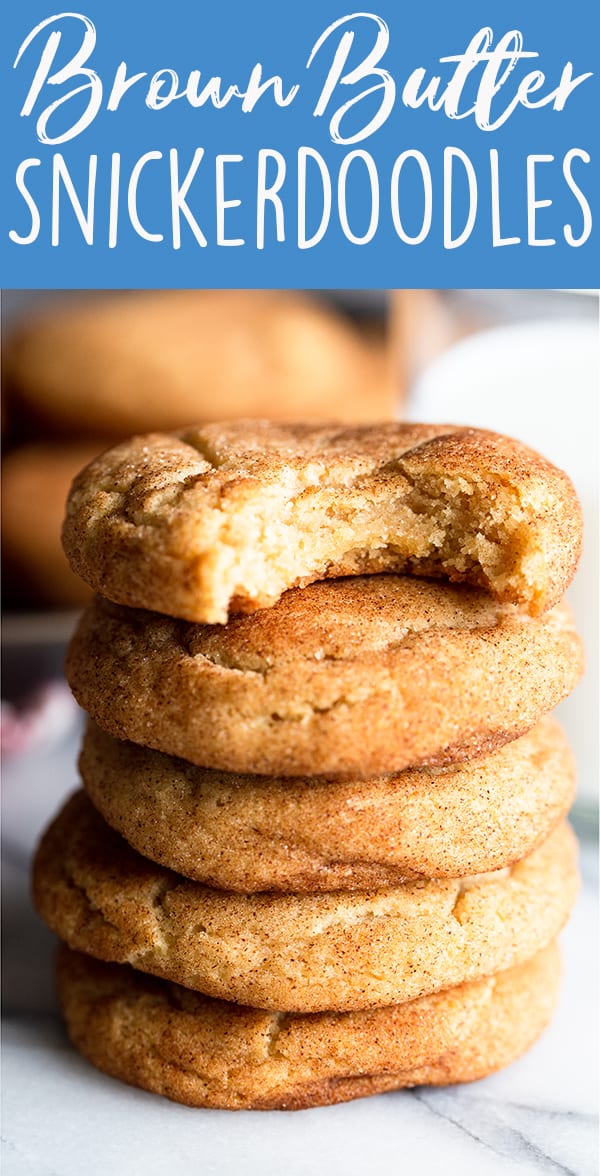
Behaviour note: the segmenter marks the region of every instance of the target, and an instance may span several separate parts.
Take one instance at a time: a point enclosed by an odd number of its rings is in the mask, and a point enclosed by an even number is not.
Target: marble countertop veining
[[[562,937],[565,971],[561,1002],[552,1026],[529,1054],[500,1074],[467,1086],[399,1092],[333,1107],[295,1113],[232,1113],[189,1109],[123,1085],[95,1071],[71,1049],[57,1013],[52,980],[54,941],[30,908],[28,875],[29,859],[40,829],[76,780],[74,765],[78,735],[74,734],[58,746],[9,761],[4,767],[4,787],[3,1150],[3,1176],[162,1176],[175,1170],[178,1176],[383,1176],[389,1173],[454,1176],[551,1176],[558,1173],[589,1176],[597,1171],[597,966],[596,850],[590,843],[582,845],[583,888],[573,916]]]

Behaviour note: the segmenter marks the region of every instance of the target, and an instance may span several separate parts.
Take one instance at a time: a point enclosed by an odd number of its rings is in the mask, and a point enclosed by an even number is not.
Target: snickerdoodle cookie
[[[519,603],[532,613],[541,613],[558,601],[574,573],[581,545],[582,511],[569,477],[521,443],[490,432],[447,425],[390,424],[359,428],[273,425],[263,420],[193,428],[175,437],[157,434],[135,437],[104,454],[79,474],[69,498],[62,539],[72,566],[92,588],[119,604],[150,609],[196,622],[224,623],[232,612],[272,606],[285,590],[327,577],[389,571],[441,577],[486,588],[498,599]]]
[[[34,865],[33,892],[38,913],[68,946],[107,961],[123,963],[221,999],[279,1011],[353,1010],[399,1003],[520,964],[554,939],[568,916],[578,888],[574,836],[564,823],[530,856],[506,870],[461,880],[412,883],[381,891],[322,894],[240,894],[215,890],[185,879],[141,857],[104,823],[82,791],[74,795],[44,835]]]
[[[574,688],[582,669],[581,647],[565,605],[532,619],[480,590],[406,576],[380,575],[324,581],[288,593],[271,609],[233,618],[227,626],[200,626],[96,599],[82,617],[66,658],[67,679],[79,704],[109,733],[207,767],[280,776],[354,773],[363,776],[398,770],[425,761],[438,765],[486,753],[526,731]]]
[[[5,574],[5,586],[19,594],[19,601],[55,606],[77,607],[88,601],[91,595],[90,589],[71,569],[61,545],[61,529],[64,512],[64,504],[74,476],[97,455],[102,446],[100,442],[95,445],[87,443],[57,444],[40,443],[25,445],[10,452],[2,460],[2,504],[3,570]]]
[[[70,300],[31,320],[5,344],[4,377],[28,411],[61,431],[124,437],[134,432],[182,427],[189,422],[263,415],[282,421],[303,417],[352,423],[392,418],[394,403],[394,381],[383,343],[370,342],[346,319],[320,300],[296,292],[225,290],[132,291],[87,297],[76,305]]]
[[[191,1106],[236,1109],[298,1109],[340,1102],[384,1091],[427,1083],[435,1085],[476,1080],[511,1062],[533,1043],[549,1020],[556,999],[560,967],[555,943],[529,961],[493,976],[395,1006],[370,1011],[305,1015],[271,1014],[214,1000],[117,965],[102,963],[63,947],[59,957],[58,976],[60,1001],[72,1042],[94,1065],[114,1077]]]
[[[93,724],[88,725],[79,764],[87,794],[108,823],[143,855],[190,878],[224,889],[244,892],[362,890],[397,885],[409,880],[464,876],[502,868],[530,853],[568,811],[574,795],[574,760],[558,724],[546,717],[529,733],[485,757],[444,768],[409,769],[398,774],[344,782],[320,778],[282,778],[238,775],[208,770],[128,742],[118,741]]]

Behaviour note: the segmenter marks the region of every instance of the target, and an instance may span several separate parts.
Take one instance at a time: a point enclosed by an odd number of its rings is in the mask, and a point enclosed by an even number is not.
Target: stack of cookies
[[[100,594],[82,617],[66,660],[69,685],[90,717],[80,762],[85,790],[74,795],[43,837],[34,868],[35,905],[62,940],[58,989],[69,1032],[80,1052],[109,1074],[190,1105],[229,1108],[302,1108],[418,1084],[470,1081],[505,1065],[529,1047],[548,1022],[558,987],[557,939],[578,889],[574,840],[564,818],[573,797],[573,765],[564,737],[548,712],[574,688],[582,669],[581,647],[562,595],[575,570],[582,536],[580,507],[567,476],[516,441],[480,430],[399,424],[349,429],[242,422],[133,439],[101,455],[76,478],[69,500],[63,540],[73,568]]]

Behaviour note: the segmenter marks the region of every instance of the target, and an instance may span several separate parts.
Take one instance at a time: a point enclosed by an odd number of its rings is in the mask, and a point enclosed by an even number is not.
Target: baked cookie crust
[[[88,443],[57,444],[37,443],[23,445],[7,453],[2,460],[2,502],[3,570],[14,595],[21,601],[24,595],[38,604],[68,607],[82,607],[91,597],[91,590],[70,568],[61,545],[61,529],[64,512],[64,503],[74,477],[85,463],[89,463],[103,447],[100,441],[95,445]]]
[[[338,419],[351,423],[392,418],[394,406],[394,379],[384,345],[366,340],[345,318],[319,300],[291,291],[222,290],[131,291],[88,299],[38,316],[6,341],[3,358],[3,377],[31,415],[62,433],[120,438],[150,429],[174,429],[195,421],[265,415],[284,422],[305,414],[318,420]]]
[[[192,428],[176,436],[156,434],[135,437],[100,456],[77,477],[69,498],[62,539],[72,567],[93,589],[117,603],[144,608],[202,623],[226,623],[229,613],[273,606],[285,590],[324,578],[387,571],[439,577],[480,587],[537,615],[557,603],[574,574],[581,547],[582,517],[578,499],[567,476],[522,443],[491,432],[448,425],[388,424],[350,428],[308,425],[280,426],[264,421],[243,421]]]
[[[103,818],[141,854],[187,877],[221,889],[248,892],[266,891],[305,892],[372,889],[432,878],[460,877],[506,867],[530,853],[566,814],[573,800],[575,773],[572,753],[558,724],[547,716],[530,732],[486,757],[441,769],[424,768],[363,780],[332,780],[325,777],[286,778],[250,776],[208,770],[128,742],[117,741],[92,723],[88,724],[79,764],[86,792]]]
[[[424,1084],[438,1085],[476,1080],[511,1062],[531,1045],[547,1025],[556,1000],[560,967],[555,943],[525,963],[496,975],[396,1006],[363,1012],[306,1015],[270,1014],[206,998],[180,987],[155,980],[123,966],[102,963],[63,947],[59,955],[58,976],[60,1002],[73,1045],[96,1067],[121,1080],[190,1106],[232,1109],[294,1110],[341,1102],[384,1091]]]
[[[76,699],[103,729],[116,736],[213,769],[280,776],[390,773],[424,762],[441,765],[483,755],[527,731],[573,689],[582,672],[582,649],[565,604],[537,618],[528,618],[513,606],[498,604],[484,591],[406,576],[380,575],[325,581],[287,593],[275,607],[233,619],[227,626],[197,626],[147,612],[125,609],[97,598],[82,617],[66,658],[66,674]]]
[[[555,938],[567,918],[577,891],[575,843],[571,829],[564,823],[533,854],[506,870],[463,880],[415,883],[382,891],[303,895],[260,894],[244,895],[210,889],[165,870],[138,855],[102,821],[83,792],[74,795],[44,835],[34,863],[33,894],[38,913],[68,946],[107,961],[123,963],[218,998],[274,1011],[346,1011],[396,1004],[522,963]]]

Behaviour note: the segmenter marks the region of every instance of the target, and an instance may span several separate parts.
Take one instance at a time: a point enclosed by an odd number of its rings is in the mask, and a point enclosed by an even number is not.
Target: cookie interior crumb
[[[272,606],[287,589],[325,578],[380,572],[410,573],[465,582],[492,592],[496,598],[525,606],[534,615],[556,604],[574,572],[580,548],[581,511],[569,478],[520,443],[480,430],[424,425],[380,425],[362,429],[321,428],[307,425],[283,427],[249,421],[191,429],[175,438],[157,434],[135,438],[104,454],[75,480],[62,536],[73,567],[95,589],[116,603],[146,608],[202,623],[226,623],[230,610],[242,612]]]
[[[545,552],[530,527],[531,517],[510,488],[498,487],[491,502],[489,487],[463,477],[455,479],[430,478],[392,498],[383,487],[355,505],[339,500],[336,485],[304,491],[294,498],[268,496],[262,508],[256,501],[230,519],[225,514],[220,541],[211,558],[199,567],[203,592],[212,597],[214,611],[211,622],[225,620],[229,608],[243,612],[253,600],[264,606],[274,603],[289,584],[302,585],[319,568],[323,576],[336,576],[343,565],[345,575],[358,574],[373,570],[445,576],[452,581],[463,580],[487,589],[500,599],[529,599],[535,612],[542,596],[538,583],[545,568]],[[242,547],[236,538],[243,531],[248,539]]]

